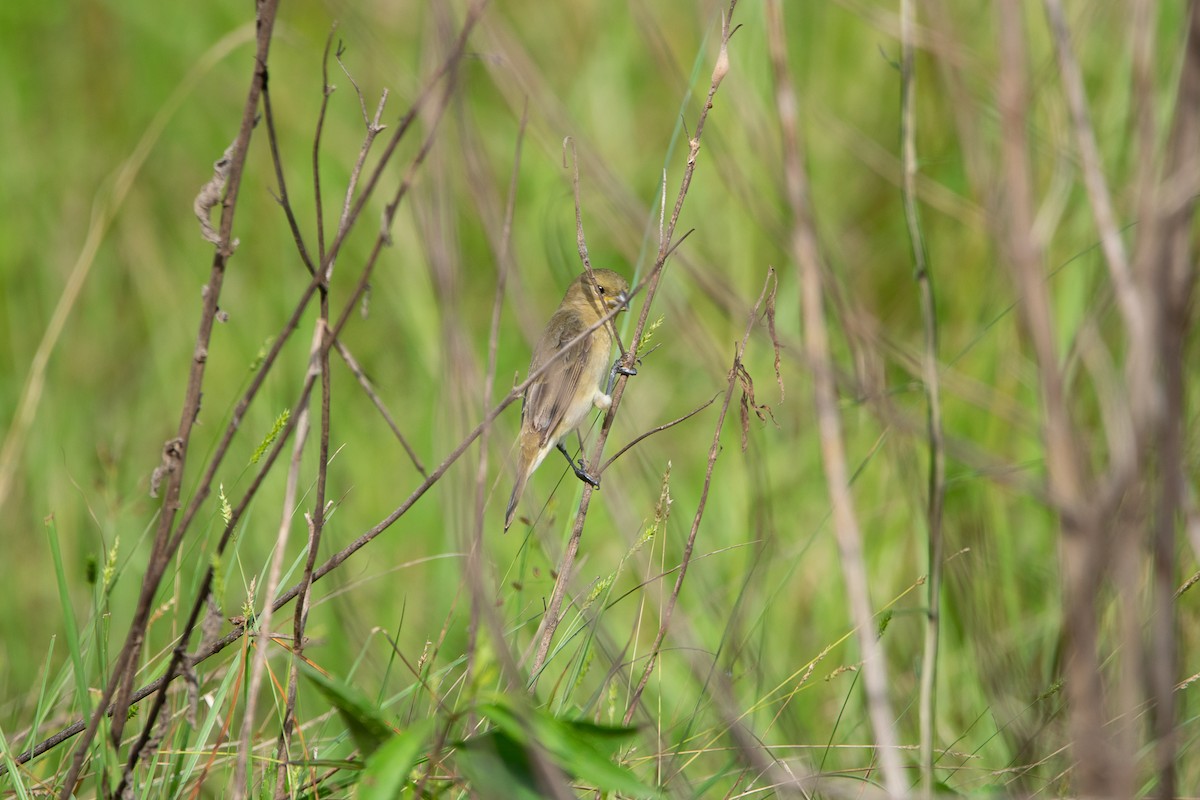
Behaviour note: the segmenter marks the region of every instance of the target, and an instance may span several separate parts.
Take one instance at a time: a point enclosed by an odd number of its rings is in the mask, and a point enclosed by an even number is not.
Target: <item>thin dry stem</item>
[[[600,467],[595,474],[600,475],[623,454],[650,436],[678,425],[707,408],[719,397],[719,392],[707,401],[691,411],[671,421],[655,427],[637,436],[621,448]]]
[[[1151,379],[1155,363],[1152,324],[1148,310],[1134,278],[1111,198],[1090,116],[1080,68],[1074,56],[1061,0],[1043,0],[1058,59],[1060,75],[1080,158],[1080,167],[1100,238],[1100,244],[1108,266],[1113,289],[1125,325],[1131,351],[1126,363],[1129,370],[1129,382],[1135,393],[1153,392],[1157,383]],[[1144,415],[1156,413],[1161,406],[1161,399],[1149,397],[1135,399],[1134,408]],[[1126,481],[1134,479],[1135,464],[1114,464],[1114,471]],[[1139,425],[1153,425],[1153,419],[1141,419]]]
[[[376,391],[360,365],[353,355],[341,340],[334,340],[334,347],[354,376],[365,393],[375,406],[404,449],[416,470],[423,478],[427,476],[427,472],[420,459],[400,429],[385,404]]]
[[[329,84],[328,68],[334,33],[337,26],[336,21],[331,27],[327,35],[322,61],[322,94],[311,151],[311,164],[315,212],[315,221],[319,260],[324,264],[326,256],[324,222],[323,216],[324,212],[320,176],[319,158],[321,142],[329,99],[335,88]],[[326,268],[325,285],[328,285],[328,269]]]
[[[728,375],[726,392],[714,431],[708,455],[705,476],[697,508],[695,512],[674,585],[662,615],[659,629],[650,651],[640,679],[629,700],[623,721],[624,725],[629,725],[656,664],[674,612],[691,559],[699,529],[706,507],[715,464],[720,451],[720,437],[734,391],[744,370],[742,363],[746,347],[763,304],[769,294],[773,295],[777,288],[777,280],[774,269],[770,269],[762,291],[750,314],[743,337],[736,350]]]

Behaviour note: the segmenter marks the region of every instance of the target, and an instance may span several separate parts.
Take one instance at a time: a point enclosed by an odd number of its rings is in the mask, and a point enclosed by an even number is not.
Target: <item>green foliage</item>
[[[491,731],[463,742],[456,760],[463,772],[470,777],[473,791],[484,797],[507,798],[540,797],[538,789],[547,767],[537,765],[538,760],[548,758],[554,767],[567,773],[575,781],[604,793],[617,792],[623,796],[654,799],[659,793],[641,782],[630,770],[613,762],[615,749],[634,737],[636,729],[596,725],[583,721],[562,720],[537,709],[518,710],[508,703],[483,703],[475,710],[495,726]]]
[[[354,688],[333,679],[305,664],[301,668],[306,678],[311,681],[337,711],[345,723],[359,751],[365,756],[370,756],[386,741],[392,736],[392,729],[377,712],[374,704]]]
[[[406,730],[391,737],[368,757],[361,777],[358,782],[358,797],[364,800],[387,800],[401,796],[401,791],[410,780],[413,768],[427,746],[428,740],[434,729],[434,720],[427,719],[418,721]]]

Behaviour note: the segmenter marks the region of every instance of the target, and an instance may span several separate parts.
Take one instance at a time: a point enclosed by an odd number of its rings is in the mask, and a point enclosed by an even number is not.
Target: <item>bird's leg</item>
[[[586,471],[586,465],[581,456],[577,463],[570,455],[561,441],[555,446],[563,455],[567,460],[575,474],[580,480],[589,484],[595,489],[599,489],[599,479],[593,476]]]

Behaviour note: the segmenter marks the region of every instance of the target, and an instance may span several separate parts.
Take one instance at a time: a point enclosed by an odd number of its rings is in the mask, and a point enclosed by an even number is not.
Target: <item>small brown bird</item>
[[[585,420],[591,408],[607,409],[612,401],[602,383],[607,377],[615,334],[610,320],[572,346],[526,388],[522,412],[522,424],[518,439],[517,478],[506,512],[505,531],[509,528],[529,478],[552,448],[560,450],[570,463],[577,477],[597,488],[600,482],[587,472],[582,460],[576,465],[561,441]],[[583,273],[570,285],[559,308],[551,318],[535,347],[529,370],[532,375],[574,339],[614,309],[627,306],[629,285],[621,275],[605,268]]]

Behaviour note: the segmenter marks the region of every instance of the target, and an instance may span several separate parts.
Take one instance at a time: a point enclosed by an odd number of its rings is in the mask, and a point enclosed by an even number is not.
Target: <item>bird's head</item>
[[[604,269],[595,269],[590,272],[584,271],[570,287],[567,294],[567,301],[580,302],[601,309],[604,315],[616,308],[626,310],[629,297],[629,285],[625,278],[615,271]]]

